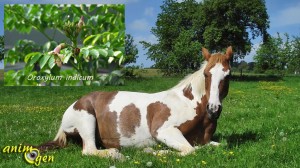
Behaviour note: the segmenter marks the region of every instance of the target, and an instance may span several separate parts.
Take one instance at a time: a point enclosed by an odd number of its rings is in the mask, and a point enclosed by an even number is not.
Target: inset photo
[[[81,4],[65,4],[61,5],[51,4],[17,4],[13,5],[4,5],[4,50],[1,36],[1,59],[4,52],[4,86],[85,86],[94,85],[99,86],[113,83],[122,84],[124,81],[120,70],[125,61],[125,5],[121,4],[93,4],[89,5]],[[0,75],[3,76],[3,71]]]

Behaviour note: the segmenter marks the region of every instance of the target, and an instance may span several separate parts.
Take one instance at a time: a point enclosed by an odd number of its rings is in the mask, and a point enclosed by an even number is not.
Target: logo
[[[26,162],[33,165],[38,166],[43,162],[44,163],[49,163],[54,161],[54,156],[48,156],[46,155],[42,156],[37,148],[33,148],[32,146],[27,146],[20,144],[21,145],[13,146],[5,146],[2,151],[4,153],[8,153],[6,154],[13,153],[24,153],[24,158]]]

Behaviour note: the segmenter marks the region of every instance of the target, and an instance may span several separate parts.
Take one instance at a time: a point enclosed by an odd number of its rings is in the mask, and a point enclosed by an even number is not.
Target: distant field
[[[299,103],[300,99],[300,77],[286,77],[282,79],[275,79],[267,78],[258,78],[262,81],[251,80],[236,80],[231,82],[229,94],[224,101],[223,110],[214,139],[222,143],[221,147],[204,147],[189,156],[181,157],[176,155],[154,156],[143,153],[140,149],[132,148],[125,148],[120,151],[129,158],[122,162],[90,156],[81,156],[81,146],[70,142],[66,149],[50,151],[43,155],[53,155],[55,158],[53,163],[41,163],[41,167],[102,167],[107,168],[111,166],[120,167],[147,167],[147,163],[152,163],[152,167],[230,167],[299,167],[300,115]],[[59,126],[63,113],[70,104],[85,94],[97,90],[109,91],[116,90],[125,90],[147,92],[155,92],[165,90],[175,85],[182,78],[170,78],[152,77],[143,79],[127,80],[125,86],[89,87],[0,87],[0,104],[1,150],[7,145],[17,145],[21,143],[30,144],[38,144],[53,139]],[[6,154],[0,153],[0,167],[33,167],[26,164],[23,158],[23,154],[17,153]],[[166,146],[154,146],[158,149],[166,149]]]

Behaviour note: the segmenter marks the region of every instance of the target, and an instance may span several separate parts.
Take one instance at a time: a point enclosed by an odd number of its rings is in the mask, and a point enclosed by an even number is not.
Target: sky
[[[84,0],[86,1],[78,0],[65,0],[64,3],[73,4],[79,4],[83,2],[87,4],[91,4],[112,3],[125,3],[126,9],[125,18],[126,26],[126,32],[132,35],[137,45],[139,52],[137,61],[136,65],[143,65],[143,67],[149,67],[155,63],[147,59],[146,52],[138,42],[144,40],[152,43],[156,43],[156,38],[151,32],[151,28],[155,26],[156,19],[157,15],[161,12],[160,6],[162,5],[163,0]],[[287,33],[292,36],[300,36],[300,0],[290,0],[286,1],[278,0],[266,0],[266,5],[269,16],[270,23],[270,27],[267,31],[274,37],[278,32],[281,34]],[[0,35],[3,35],[3,4],[9,4],[13,3],[20,4],[28,3],[33,4],[41,3],[50,4],[58,4],[62,2],[61,0],[1,0],[0,5]],[[261,38],[256,38],[258,39],[252,40],[253,45],[252,52],[243,59],[248,62],[252,61],[256,50],[261,42]],[[197,0],[198,2],[203,0]]]

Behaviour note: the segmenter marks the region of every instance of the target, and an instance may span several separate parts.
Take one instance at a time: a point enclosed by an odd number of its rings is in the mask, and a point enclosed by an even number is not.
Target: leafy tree
[[[73,5],[6,5],[4,10],[5,14],[4,22],[5,30],[16,30],[21,33],[30,33],[33,28],[46,37],[49,41],[42,46],[32,41],[24,39],[18,41],[16,45],[6,53],[5,62],[13,64],[21,61],[26,63],[25,68],[17,72],[11,71],[5,73],[5,81],[6,85],[39,85],[43,84],[50,85],[77,85],[79,82],[68,81],[65,77],[74,75],[87,76],[92,76],[93,80],[87,81],[81,79],[82,85],[118,84],[123,83],[123,80],[116,80],[116,77],[121,77],[120,71],[113,71],[109,76],[101,76],[98,72],[99,68],[103,68],[107,67],[112,63],[117,65],[121,65],[125,59],[123,54],[125,50],[124,47],[125,31],[124,16],[124,5],[92,5],[88,6],[84,5],[77,6]],[[34,76],[50,77],[53,76],[62,76],[65,78],[59,81],[31,80],[27,79],[29,75]],[[54,36],[57,31],[63,33],[67,38],[63,41],[55,41]],[[67,64],[72,66],[72,70],[61,70],[62,64]],[[48,27],[55,30],[52,35],[47,34],[45,31]],[[82,45],[78,45],[79,41]]]
[[[294,40],[290,43],[292,43],[292,52],[291,56],[292,55],[289,60],[288,66],[288,70],[293,73],[298,74],[300,73],[300,37],[296,37],[298,36],[294,37]]]
[[[287,67],[291,59],[292,55],[292,48],[289,36],[290,35],[286,34],[284,36],[285,42],[283,39],[280,35],[279,32],[277,36],[278,37],[271,37],[268,39],[266,43],[261,44],[254,57],[255,63],[256,61],[255,67],[256,71],[260,72],[264,72],[268,71],[274,73],[283,72]]]
[[[4,57],[4,36],[0,36],[0,61],[2,61]]]
[[[243,70],[245,70],[249,68],[248,63],[244,61],[241,61],[238,66],[238,68],[240,71],[240,75],[242,78],[243,74]]]
[[[135,63],[137,58],[138,58],[138,51],[137,47],[134,43],[134,39],[133,38],[130,34],[126,34],[125,39],[125,52],[126,58],[124,62],[124,64],[126,64]]]
[[[234,59],[243,58],[251,49],[251,43],[250,39],[262,36],[265,41],[268,36],[267,30],[269,23],[264,0],[255,0],[251,1],[243,0],[206,0],[202,3],[198,3],[194,0],[189,0],[179,3],[174,0],[165,0],[161,7],[162,11],[158,16],[156,26],[150,31],[158,38],[158,44],[153,44],[143,41],[144,48],[148,49],[148,57],[156,62],[156,67],[160,68],[167,74],[181,73],[186,69],[195,69],[199,67],[200,59],[200,50],[202,45],[214,51],[220,51],[232,44],[235,51],[235,55]]]

